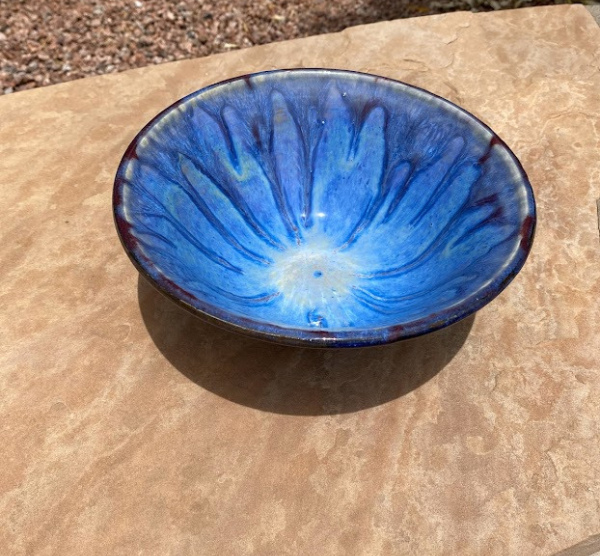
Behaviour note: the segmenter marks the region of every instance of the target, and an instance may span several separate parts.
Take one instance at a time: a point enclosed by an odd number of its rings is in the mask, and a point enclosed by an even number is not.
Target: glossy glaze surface
[[[326,70],[273,71],[234,79],[187,96],[158,116],[142,130],[124,155],[115,184],[115,214],[120,235],[135,264],[160,289],[194,311],[240,329],[284,342],[332,345],[357,345],[382,343],[427,332],[457,320],[477,310],[506,286],[523,264],[531,245],[536,214],[531,189],[521,166],[503,142],[478,120],[445,100],[405,84],[365,74]]]

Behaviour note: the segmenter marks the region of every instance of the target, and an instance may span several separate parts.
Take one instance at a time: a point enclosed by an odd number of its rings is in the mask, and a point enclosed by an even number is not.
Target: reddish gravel
[[[199,56],[276,41],[340,30],[349,26],[383,20],[445,12],[461,9],[485,10],[558,3],[562,2],[507,0],[469,1],[381,0],[304,0],[300,2],[281,0],[185,0],[179,1],[151,0],[0,0],[0,93],[7,93],[99,74],[110,73],[136,67]]]

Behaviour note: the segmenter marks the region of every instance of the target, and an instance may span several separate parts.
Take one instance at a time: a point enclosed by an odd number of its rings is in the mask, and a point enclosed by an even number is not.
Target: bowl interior
[[[327,70],[295,70],[263,73],[218,84],[184,98],[149,123],[131,144],[120,166],[115,187],[115,214],[120,235],[135,263],[160,289],[202,314],[260,334],[294,339],[337,338],[352,343],[384,341],[427,331],[471,313],[498,293],[521,267],[529,250],[535,217],[531,189],[521,166],[503,142],[481,122],[447,101],[408,85],[364,74]]]

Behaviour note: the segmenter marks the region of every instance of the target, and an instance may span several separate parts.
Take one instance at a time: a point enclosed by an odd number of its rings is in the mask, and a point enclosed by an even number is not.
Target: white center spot
[[[308,244],[296,248],[292,248],[279,255],[274,262],[270,277],[273,284],[283,295],[284,301],[308,310],[335,305],[348,295],[352,286],[357,280],[356,274],[358,267],[350,256],[344,253],[340,253],[332,249],[323,248],[319,249],[311,248]]]

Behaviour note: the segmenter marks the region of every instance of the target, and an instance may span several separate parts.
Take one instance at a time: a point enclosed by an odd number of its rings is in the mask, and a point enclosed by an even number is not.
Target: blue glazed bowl
[[[202,89],[173,104],[144,127],[128,148],[119,166],[114,188],[114,213],[118,232],[128,254],[141,273],[161,291],[197,315],[215,323],[262,338],[289,344],[338,347],[381,344],[437,330],[475,312],[501,292],[522,267],[532,244],[535,224],[535,207],[532,189],[520,164],[502,140],[479,120],[450,102],[415,87],[389,79],[347,71],[302,69],[267,72],[237,78]]]

